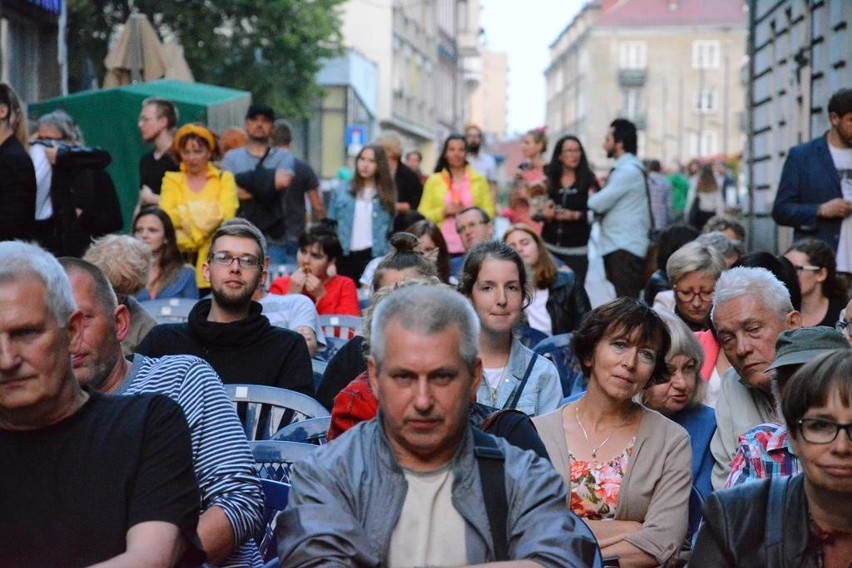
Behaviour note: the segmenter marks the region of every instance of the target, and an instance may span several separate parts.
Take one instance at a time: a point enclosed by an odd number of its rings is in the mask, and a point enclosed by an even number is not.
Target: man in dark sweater
[[[207,360],[225,383],[247,383],[285,388],[313,396],[312,368],[306,342],[298,333],[271,325],[262,312],[261,304],[250,300],[254,290],[265,281],[266,242],[259,229],[244,219],[236,218],[225,223],[214,233],[210,251],[202,272],[211,285],[212,298],[199,301],[190,313],[187,323],[158,325],[150,331],[138,348],[137,353],[152,357],[180,354],[194,355]]]

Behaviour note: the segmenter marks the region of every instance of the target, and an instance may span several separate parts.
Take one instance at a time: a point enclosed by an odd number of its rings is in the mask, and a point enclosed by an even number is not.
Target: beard
[[[474,143],[468,143],[467,145],[467,149],[469,153],[477,156],[481,147],[481,142],[476,142]]]
[[[612,150],[607,150],[607,158],[615,158],[615,153],[614,149]]]
[[[251,281],[247,282],[245,287],[237,291],[232,291],[220,286],[213,286],[211,289],[211,294],[217,306],[225,310],[237,310],[245,308],[251,302],[251,298],[259,282],[259,277]]]

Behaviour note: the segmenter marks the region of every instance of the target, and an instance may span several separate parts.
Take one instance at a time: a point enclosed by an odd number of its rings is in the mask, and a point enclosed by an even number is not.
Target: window
[[[619,69],[646,69],[646,53],[647,51],[645,42],[633,41],[629,42],[619,42]]]
[[[718,136],[716,131],[706,131],[699,132],[691,132],[689,137],[690,156],[700,157],[714,155],[718,153]]]
[[[720,48],[719,41],[715,40],[697,40],[692,42],[692,68],[697,69],[718,69],[720,64]]]
[[[622,117],[633,120],[642,116],[642,88],[628,88],[623,91],[622,96]]]
[[[715,91],[711,89],[705,89],[697,92],[694,101],[694,110],[698,113],[704,113],[702,114],[712,113],[716,111]]]

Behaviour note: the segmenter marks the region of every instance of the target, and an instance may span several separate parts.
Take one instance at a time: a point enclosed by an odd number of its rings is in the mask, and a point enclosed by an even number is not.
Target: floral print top
[[[620,488],[635,441],[635,437],[630,440],[621,454],[609,461],[601,463],[596,460],[585,461],[576,459],[571,453],[571,468],[570,475],[571,483],[570,510],[582,518],[590,520],[599,520],[614,519]]]

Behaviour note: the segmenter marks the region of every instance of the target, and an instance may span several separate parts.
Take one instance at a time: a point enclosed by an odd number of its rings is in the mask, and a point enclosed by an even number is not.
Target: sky
[[[485,30],[484,39],[488,50],[508,53],[508,134],[521,133],[533,128],[544,126],[546,98],[544,71],[549,64],[549,52],[548,47],[571,21],[587,0],[481,0],[480,26]]]

